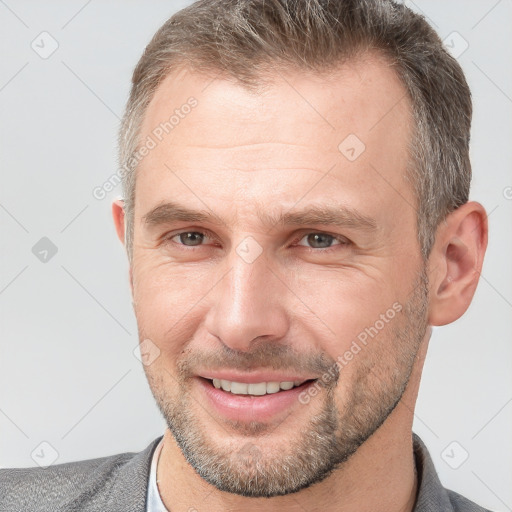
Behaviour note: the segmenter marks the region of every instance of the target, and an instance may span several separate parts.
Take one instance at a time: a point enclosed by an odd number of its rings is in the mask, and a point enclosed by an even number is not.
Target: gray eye
[[[205,235],[201,233],[197,232],[184,232],[175,236],[179,237],[180,242],[184,245],[191,246],[196,246],[201,244],[203,240]]]
[[[331,235],[323,233],[311,233],[306,236],[307,242],[312,248],[329,248],[336,239]]]

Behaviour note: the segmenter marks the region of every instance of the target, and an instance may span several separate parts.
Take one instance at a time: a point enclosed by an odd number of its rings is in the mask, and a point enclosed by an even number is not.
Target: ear
[[[468,308],[474,295],[480,275],[488,240],[488,230],[487,215],[483,206],[476,202],[468,202],[450,213],[438,228],[434,245],[429,258],[430,301],[429,310],[429,324],[435,326],[446,325],[460,318]]]
[[[112,213],[115,227],[118,237],[123,245],[125,245],[125,219],[124,202],[121,198],[113,201],[112,206]],[[133,294],[133,272],[132,267],[130,264],[129,272],[129,276],[130,286]]]
[[[125,223],[124,202],[121,198],[113,201],[112,206],[112,212],[114,223],[118,237],[124,246],[125,240]]]

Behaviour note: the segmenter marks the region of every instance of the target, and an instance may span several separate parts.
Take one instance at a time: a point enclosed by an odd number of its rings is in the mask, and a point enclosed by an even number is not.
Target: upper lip
[[[315,379],[315,377],[291,373],[259,372],[246,373],[229,370],[225,370],[221,371],[206,371],[197,376],[210,380],[217,379],[250,384],[250,383],[273,382],[286,382],[305,381]]]

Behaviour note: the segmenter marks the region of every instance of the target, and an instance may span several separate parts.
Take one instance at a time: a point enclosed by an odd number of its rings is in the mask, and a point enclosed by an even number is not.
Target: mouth
[[[299,387],[307,382],[311,382],[316,379],[289,381],[275,381],[251,383],[246,383],[214,378],[215,379],[208,379],[216,389],[221,389],[232,394],[239,395],[262,396],[268,394],[273,394]]]
[[[227,420],[238,422],[254,422],[263,423],[276,420],[280,417],[288,417],[296,408],[305,407],[300,400],[300,395],[308,390],[318,379],[279,381],[243,382],[212,378],[197,377],[197,381],[205,399],[203,402],[215,415]]]

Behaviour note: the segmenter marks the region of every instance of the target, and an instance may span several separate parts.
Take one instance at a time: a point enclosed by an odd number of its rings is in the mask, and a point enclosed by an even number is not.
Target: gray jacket
[[[0,470],[0,512],[146,512],[146,499],[151,459],[154,450],[163,436],[160,436],[140,453],[125,453],[107,457],[61,464],[46,468],[6,469]],[[414,434],[414,447],[419,483],[418,499],[413,512],[489,512],[456,493],[446,489],[441,485],[431,459],[425,446],[419,438]]]

